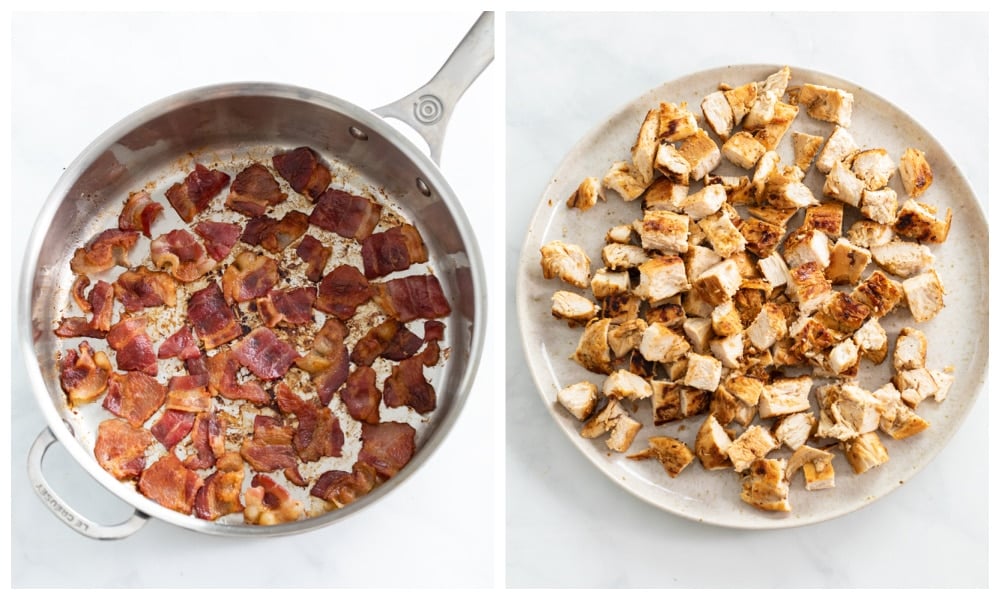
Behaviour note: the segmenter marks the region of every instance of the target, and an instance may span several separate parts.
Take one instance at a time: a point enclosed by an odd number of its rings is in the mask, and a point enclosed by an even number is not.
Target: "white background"
[[[893,493],[861,511],[819,525],[780,531],[739,531],[698,524],[661,511],[633,497],[600,472],[569,441],[551,419],[527,371],[512,304],[507,307],[506,520],[506,576],[511,587],[713,587],[734,588],[841,587],[984,587],[987,582],[987,447],[987,384],[967,420],[943,452],[923,471]],[[984,206],[987,195],[987,20],[985,15],[659,13],[629,14],[508,14],[507,27],[507,282],[513,286],[527,224],[559,162],[580,138],[629,101],[664,82],[692,72],[730,64],[798,64],[852,81],[891,101],[925,126],[957,161]]]
[[[88,143],[124,116],[164,96],[202,85],[247,80],[287,83],[322,91],[371,109],[413,92],[436,72],[479,15],[479,13],[368,15],[242,13],[33,14],[12,16],[12,278],[16,281],[34,218],[62,171]],[[451,434],[421,469],[387,497],[357,515],[314,532],[281,538],[233,539],[212,537],[152,521],[130,538],[110,543],[88,540],[64,525],[37,500],[25,476],[26,454],[33,439],[46,426],[27,382],[15,325],[11,348],[11,582],[14,587],[451,587],[491,587],[494,583],[494,521],[499,499],[494,462],[494,411],[502,403],[500,369],[484,367]],[[493,64],[459,102],[448,130],[441,169],[460,199],[479,238],[488,274],[502,271],[502,251],[497,224],[503,221],[503,205],[494,198],[495,116],[500,109],[499,69]],[[70,504],[101,522],[118,522],[132,511],[90,479],[57,447],[46,462],[47,477]],[[500,319],[491,319],[482,365],[501,365]],[[489,310],[502,313],[503,291],[498,278],[489,289]]]

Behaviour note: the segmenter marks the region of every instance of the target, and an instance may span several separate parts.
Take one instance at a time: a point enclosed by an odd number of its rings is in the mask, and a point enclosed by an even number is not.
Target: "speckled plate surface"
[[[740,478],[731,470],[706,472],[696,461],[672,480],[656,460],[634,461],[605,447],[606,436],[593,440],[580,437],[581,424],[554,401],[557,390],[585,379],[601,387],[604,376],[589,372],[570,359],[582,330],[551,317],[551,295],[560,288],[592,297],[589,290],[579,290],[557,280],[545,280],[541,275],[539,247],[555,239],[580,244],[597,269],[606,231],[614,225],[641,219],[641,202],[625,203],[612,191],[606,201],[585,212],[566,208],[565,200],[586,176],[602,177],[614,161],[630,159],[630,150],[646,111],[662,101],[686,102],[701,119],[700,100],[724,82],[735,86],[761,80],[778,69],[779,65],[742,65],[704,71],[666,83],[631,101],[576,143],[552,177],[528,226],[518,268],[516,298],[525,356],[543,403],[568,438],[598,469],[630,493],[666,511],[701,522],[746,529],[769,529],[806,525],[844,515],[886,496],[922,469],[947,444],[977,398],[985,377],[988,352],[987,316],[988,296],[988,230],[980,207],[961,170],[928,131],[902,111],[874,93],[835,77],[793,66],[790,87],[810,82],[851,91],[855,99],[850,131],[861,148],[884,147],[896,163],[903,150],[910,146],[923,150],[934,172],[934,183],[920,200],[955,212],[950,235],[944,245],[932,245],[936,269],[946,290],[945,307],[933,321],[919,325],[929,339],[927,365],[931,370],[954,366],[955,382],[945,402],[923,401],[917,411],[932,427],[918,435],[898,442],[882,435],[891,461],[862,475],[854,475],[839,450],[833,463],[837,475],[835,489],[807,493],[799,475],[791,482],[791,513],[769,513],[755,509],[739,500]],[[642,401],[633,416],[643,424],[629,451],[644,449],[651,435],[675,436],[692,446],[703,417],[696,417],[654,428],[648,401]],[[783,163],[792,164],[791,130],[827,137],[834,125],[809,118],[802,110],[778,148]],[[876,389],[891,378],[891,358],[877,367],[863,360],[858,381],[868,389]],[[900,327],[915,325],[907,309],[902,308],[880,320],[889,335],[890,352]],[[821,198],[822,176],[811,167],[804,182]],[[724,159],[717,174],[744,173]],[[902,202],[906,197],[897,174],[890,182]],[[856,219],[857,210],[845,209],[845,228]],[[789,232],[801,222],[801,211],[789,224]],[[774,451],[769,457],[787,456],[787,451]]]

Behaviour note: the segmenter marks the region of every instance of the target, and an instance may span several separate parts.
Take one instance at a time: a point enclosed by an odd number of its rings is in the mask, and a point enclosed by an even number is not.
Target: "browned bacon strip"
[[[210,257],[217,261],[221,261],[228,256],[232,248],[239,239],[242,231],[239,225],[232,223],[209,221],[205,221],[195,224],[192,228],[204,241],[206,250]]]
[[[296,249],[297,256],[307,264],[306,275],[309,280],[315,282],[319,282],[323,277],[323,273],[327,263],[332,253],[332,249],[326,246],[316,238],[307,234],[303,238]]]
[[[59,326],[54,332],[57,336],[66,338],[77,337],[83,337],[104,338],[110,328],[113,317],[114,299],[114,288],[105,281],[98,281],[91,290],[83,306],[87,307],[86,311],[93,313],[89,320],[83,317],[66,317],[61,321]]]
[[[319,285],[317,298],[314,305],[316,309],[333,315],[342,320],[348,320],[354,315],[358,307],[371,299],[372,291],[368,281],[358,269],[350,265],[339,265],[324,277]]]
[[[106,354],[101,351],[94,353],[88,342],[84,341],[79,344],[79,353],[73,349],[67,349],[59,362],[60,383],[72,406],[77,406],[93,401],[107,389],[112,366]]]
[[[164,209],[162,205],[153,201],[148,192],[142,191],[130,193],[120,214],[118,223],[121,230],[132,231],[140,231],[148,238],[152,237],[150,231],[153,222],[160,216]]]
[[[203,480],[194,472],[184,467],[180,460],[170,452],[144,470],[140,478],[138,487],[140,492],[147,497],[168,508],[186,514],[191,512],[197,492],[204,484]]]
[[[362,447],[359,453],[358,461],[374,468],[380,480],[385,480],[390,478],[406,465],[412,457],[415,449],[415,431],[409,424],[394,422],[385,422],[375,425],[366,423],[362,423]]]
[[[194,508],[196,517],[208,520],[215,520],[230,513],[241,512],[244,508],[240,498],[244,475],[243,461],[237,452],[224,454],[217,462],[218,470],[214,472],[205,480],[205,485],[197,492]]]
[[[372,232],[380,219],[382,207],[368,198],[353,195],[345,191],[330,189],[324,192],[317,200],[316,204],[309,218],[309,223],[325,230],[333,232],[343,237],[352,238],[360,242],[364,241]]]
[[[244,522],[261,525],[271,525],[296,521],[304,515],[302,504],[293,498],[285,488],[266,475],[257,474],[251,481],[251,486],[245,493],[246,506],[244,510]]]
[[[363,240],[362,249],[362,254],[365,276],[370,279],[384,276],[393,272],[406,270],[413,264],[426,262],[428,258],[426,247],[417,229],[407,223],[389,229],[383,232],[373,234]]]
[[[260,299],[257,303],[257,308],[265,325],[271,327],[282,325],[297,325],[313,323],[313,305],[316,299],[317,293],[314,287],[307,288],[277,289],[271,289],[266,297]]]
[[[87,298],[87,289],[90,285],[90,279],[85,275],[78,275],[73,284],[71,290],[71,296],[82,312],[87,313],[92,312],[92,307]]]
[[[279,175],[285,179],[296,192],[303,193],[314,200],[327,189],[332,179],[329,169],[321,163],[317,154],[311,149],[307,147],[300,147],[288,152],[273,156],[272,162]]]
[[[256,217],[264,214],[269,207],[274,206],[284,201],[287,195],[281,191],[280,186],[271,173],[265,166],[259,163],[253,163],[235,176],[225,203],[226,207],[251,217]]]
[[[419,349],[422,343],[421,339],[410,331],[407,327],[395,319],[390,318],[373,327],[355,344],[351,354],[351,361],[358,365],[370,366],[378,356],[391,360],[397,361],[410,357]]]
[[[368,464],[357,462],[350,473],[343,471],[329,471],[322,474],[310,491],[311,495],[333,503],[340,507],[350,504],[373,489],[376,478],[376,473],[374,468]]]
[[[179,330],[170,336],[159,345],[157,356],[160,359],[172,358],[176,357],[185,360],[191,359],[199,357],[201,353],[198,347],[190,327],[182,326]]]
[[[299,211],[290,211],[279,220],[264,216],[255,217],[248,222],[240,238],[245,243],[251,245],[258,245],[273,253],[279,253],[305,233],[309,224],[307,215]]]
[[[325,456],[340,457],[345,438],[338,419],[328,408],[305,400],[295,394],[287,385],[282,382],[276,386],[276,398],[281,412],[295,414],[298,422],[293,440],[293,446],[301,459],[307,462],[315,461]]]
[[[164,305],[171,307],[176,306],[176,282],[170,274],[160,271],[152,271],[142,266],[121,273],[113,286],[114,295],[123,305],[127,312],[136,312],[146,308]]]
[[[325,406],[329,404],[333,395],[345,382],[349,371],[349,355],[344,340],[348,332],[343,323],[334,318],[328,318],[314,338],[313,347],[307,354],[296,361],[297,367],[309,373],[321,404]]]
[[[209,388],[211,392],[233,400],[247,400],[258,406],[262,406],[269,403],[268,395],[262,386],[256,381],[248,381],[244,383],[238,383],[236,376],[240,364],[229,349],[220,351],[206,359],[204,363],[209,379]]]
[[[424,339],[426,342],[435,341],[442,341],[444,338],[444,334],[445,326],[442,322],[434,320],[425,321],[424,328]]]
[[[192,429],[196,415],[192,412],[173,410],[166,410],[157,421],[150,429],[151,433],[158,440],[169,450],[182,440]]]
[[[257,415],[254,420],[252,439],[245,438],[241,447],[240,454],[256,472],[267,472],[294,467],[299,462],[292,444],[294,433],[292,426],[284,425],[279,418],[262,415]]]
[[[205,209],[213,198],[229,183],[230,178],[228,174],[217,170],[210,170],[200,164],[195,164],[195,170],[188,174],[184,180],[173,185],[166,192],[167,199],[184,221],[190,223],[197,213]]]
[[[393,366],[391,374],[386,379],[383,385],[383,398],[386,406],[391,407],[409,406],[421,414],[425,414],[434,410],[436,406],[436,395],[433,386],[425,380],[423,373],[424,363],[421,356],[405,359]]]
[[[262,379],[271,380],[283,377],[294,361],[300,357],[291,345],[277,337],[271,329],[260,327],[251,332],[233,346],[233,352],[237,360],[254,374]]]
[[[122,481],[133,479],[141,474],[145,466],[145,451],[154,442],[153,437],[148,431],[140,427],[135,427],[123,420],[117,419],[108,419],[99,424],[94,451],[95,457],[100,465],[117,479]]]
[[[386,314],[403,322],[408,322],[418,318],[434,319],[449,315],[452,310],[435,275],[414,275],[395,279],[382,283],[373,284],[375,301]]]
[[[155,378],[140,372],[127,372],[125,373],[113,373],[110,379],[108,390],[103,402],[103,407],[110,412],[125,419],[134,427],[141,427],[163,404],[166,398],[166,388]]]
[[[206,469],[215,465],[217,459],[225,453],[225,435],[226,425],[219,413],[214,411],[197,413],[192,430],[192,446],[195,453],[186,457],[183,464],[190,469]]]
[[[286,478],[290,483],[302,487],[308,486],[308,481],[304,478],[299,470],[298,466],[295,467],[287,468],[282,471]]]
[[[123,319],[110,328],[107,337],[108,344],[115,351],[118,368],[125,371],[139,371],[155,377],[157,373],[157,361],[152,342],[146,331],[146,320],[140,317]]]
[[[271,258],[250,252],[242,252],[226,270],[222,277],[222,287],[225,299],[230,302],[242,302],[264,296],[279,280],[277,263]]]
[[[217,265],[215,260],[208,256],[204,248],[188,230],[174,230],[154,239],[151,243],[150,248],[151,258],[154,265],[169,272],[178,280],[184,282],[194,282]]]
[[[180,375],[169,378],[166,404],[167,410],[172,410],[192,412],[204,412],[210,410],[212,406],[212,396],[207,387],[209,378],[207,375]]]
[[[217,284],[213,283],[193,294],[188,301],[188,317],[198,337],[206,349],[212,349],[239,337],[242,333],[242,329],[236,320],[232,309],[226,302]]]
[[[129,252],[135,245],[140,234],[135,231],[123,231],[119,229],[110,229],[102,232],[84,247],[76,250],[70,264],[71,270],[78,275],[89,275],[105,271],[117,265],[128,267],[129,263],[127,256]]]
[[[101,339],[106,338],[106,332],[95,328],[87,318],[83,317],[65,317],[54,331],[55,335],[64,338],[87,337]]]
[[[359,366],[350,373],[343,388],[340,393],[340,398],[344,403],[350,415],[356,420],[373,424],[377,424],[380,420],[379,405],[382,395],[376,384],[376,372],[369,366]]]

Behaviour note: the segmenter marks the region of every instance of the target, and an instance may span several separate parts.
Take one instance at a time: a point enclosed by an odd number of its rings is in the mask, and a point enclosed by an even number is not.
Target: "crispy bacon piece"
[[[296,249],[296,255],[307,264],[306,275],[309,280],[315,282],[319,282],[323,277],[323,273],[327,263],[332,253],[332,249],[326,246],[316,238],[307,234],[303,238]]]
[[[346,506],[372,490],[376,480],[376,470],[368,464],[357,462],[350,473],[343,471],[329,471],[322,474],[310,491],[311,495],[333,503],[339,507]]]
[[[222,287],[225,299],[230,302],[243,302],[266,295],[271,288],[279,282],[278,264],[271,258],[251,252],[242,252],[226,270],[222,277]]]
[[[415,356],[401,361],[392,367],[392,371],[383,384],[383,398],[386,406],[391,407],[409,406],[419,413],[424,414],[433,411],[436,406],[436,394],[433,386],[423,376],[424,361],[422,356]]]
[[[210,410],[212,406],[212,395],[208,389],[209,376],[205,375],[180,375],[169,378],[166,404],[167,410],[174,410],[192,412],[204,412]]]
[[[444,334],[445,326],[442,322],[434,320],[427,320],[424,325],[424,341],[428,342],[433,341],[442,341],[444,338]]]
[[[192,412],[177,410],[166,410],[157,421],[150,429],[154,437],[158,440],[169,450],[186,437],[193,427],[194,422],[196,415]]]
[[[314,305],[316,309],[333,315],[342,320],[348,320],[354,315],[358,307],[371,299],[372,291],[368,281],[358,269],[350,265],[339,265],[324,277],[318,286],[318,295]]]
[[[271,525],[296,521],[304,516],[304,511],[301,503],[294,499],[285,488],[266,475],[257,474],[251,481],[251,486],[245,493],[244,522],[261,525]]]
[[[166,388],[155,378],[140,372],[127,372],[125,373],[113,373],[109,381],[108,390],[103,402],[103,407],[110,412],[125,419],[134,427],[140,427],[162,406],[166,399]]]
[[[258,245],[273,253],[280,253],[288,246],[303,235],[308,228],[308,216],[304,213],[292,210],[279,220],[265,216],[255,217],[248,222],[240,238],[245,243],[251,245]]]
[[[146,322],[144,318],[138,317],[134,318],[122,319],[109,329],[107,337],[108,344],[115,351],[118,368],[125,371],[139,371],[155,377],[157,373],[157,361],[152,342],[146,331]]]
[[[376,384],[376,372],[370,366],[359,366],[350,373],[343,388],[340,393],[340,397],[347,408],[349,414],[356,420],[373,424],[377,424],[380,420],[379,405],[382,395]]]
[[[380,481],[388,480],[407,464],[412,457],[415,449],[415,431],[409,424],[394,422],[385,422],[378,424],[362,423],[362,447],[359,453],[358,461],[374,468]]]
[[[221,261],[228,256],[232,248],[239,239],[242,229],[238,224],[210,221],[203,221],[196,224],[191,228],[204,240],[206,250],[210,257],[217,261]]]
[[[138,488],[143,495],[168,508],[186,514],[191,512],[197,493],[204,484],[200,476],[196,473],[184,467],[180,460],[170,452],[144,470],[139,480]]]
[[[282,471],[288,481],[293,484],[302,487],[308,486],[308,480],[305,479],[300,472],[297,465],[296,467],[287,468]]]
[[[378,356],[391,360],[397,361],[410,357],[418,350],[422,344],[421,338],[412,333],[407,327],[395,319],[390,318],[373,327],[356,343],[351,353],[351,361],[358,365],[370,366]]]
[[[238,453],[230,452],[221,456],[217,462],[218,471],[213,472],[205,481],[205,485],[197,492],[194,508],[196,517],[208,520],[215,520],[228,514],[243,511],[244,507],[240,499],[244,477],[243,461]]]
[[[65,317],[54,331],[55,335],[64,338],[87,337],[101,339],[106,338],[106,332],[95,328],[87,318],[83,317]]]
[[[354,195],[342,190],[328,189],[317,199],[316,204],[309,218],[309,223],[325,230],[333,232],[345,238],[352,238],[361,242],[371,235],[381,216],[382,206],[367,198]]]
[[[217,266],[217,262],[208,255],[203,247],[188,230],[173,230],[154,239],[151,243],[150,248],[151,258],[154,265],[169,272],[178,280],[184,282],[193,282]]]
[[[188,301],[187,314],[196,334],[206,349],[212,349],[239,337],[242,333],[242,329],[235,318],[232,308],[227,304],[222,292],[217,284],[213,283],[191,295]]]
[[[295,361],[296,366],[309,374],[316,389],[318,397],[322,405],[328,405],[334,394],[346,381],[349,371],[349,354],[344,340],[348,332],[343,323],[334,318],[328,318],[314,338],[312,349],[304,356]]]
[[[114,299],[114,289],[111,284],[104,281],[98,281],[91,290],[85,303],[87,307],[86,311],[93,313],[89,320],[83,317],[66,317],[61,321],[59,326],[54,332],[57,336],[66,338],[79,337],[90,337],[103,339],[110,328],[113,317]]]
[[[382,283],[373,284],[373,296],[377,304],[386,314],[403,322],[408,322],[418,318],[433,319],[448,316],[452,310],[435,275],[414,275],[395,279]]]
[[[362,254],[365,276],[370,279],[384,276],[393,272],[406,270],[411,264],[427,262],[428,257],[427,250],[417,229],[410,224],[403,224],[379,233],[372,234],[362,242]]]
[[[261,406],[268,404],[270,399],[261,384],[255,381],[248,381],[244,383],[238,383],[236,376],[240,364],[229,349],[220,351],[206,359],[204,363],[209,380],[209,388],[211,392],[232,400],[246,400],[256,405]]]
[[[108,229],[99,234],[84,247],[76,250],[70,263],[71,270],[78,275],[89,275],[105,271],[115,266],[130,266],[127,255],[135,245],[140,234],[136,231],[124,231],[120,229]]]
[[[101,351],[94,353],[88,342],[84,341],[79,344],[79,351],[72,349],[67,349],[59,362],[60,378],[60,384],[66,394],[71,405],[76,406],[91,402],[107,389],[112,366],[106,354]]]
[[[287,196],[281,189],[271,172],[263,165],[259,163],[253,163],[235,176],[225,203],[226,207],[251,217],[255,217],[263,215],[269,207],[279,204],[285,200]]]
[[[302,193],[314,200],[327,189],[332,179],[330,171],[325,165],[321,163],[317,154],[311,149],[307,147],[300,147],[291,151],[276,155],[272,159],[272,163],[281,177],[285,179],[296,192]]]
[[[157,356],[160,359],[172,358],[176,357],[185,360],[196,358],[202,355],[190,327],[182,326],[179,330],[170,336],[159,345]]]
[[[295,394],[287,385],[282,382],[276,386],[276,397],[279,408],[283,413],[296,415],[298,422],[293,440],[293,446],[301,459],[307,462],[313,462],[325,456],[340,457],[345,438],[338,419],[328,408],[303,399]]]
[[[114,295],[123,305],[127,312],[136,312],[148,308],[164,305],[171,307],[176,305],[176,281],[170,274],[160,271],[152,271],[142,266],[121,273],[113,286]]]
[[[294,433],[293,427],[284,424],[280,418],[263,415],[257,415],[254,419],[252,438],[245,438],[241,446],[240,453],[244,460],[257,472],[267,472],[294,467],[298,465],[298,459],[292,444]]]
[[[217,411],[210,411],[197,414],[192,428],[192,446],[195,453],[186,457],[183,464],[190,469],[206,469],[215,465],[217,459],[225,454],[225,439],[226,423]]]
[[[82,312],[87,313],[92,312],[92,307],[90,303],[87,299],[87,289],[90,285],[90,279],[85,275],[78,275],[71,288],[71,295],[73,299]]]
[[[287,289],[271,289],[266,297],[260,299],[257,303],[257,308],[264,323],[268,327],[273,327],[281,325],[297,325],[313,323],[313,305],[317,296],[316,288],[311,287]]]
[[[147,191],[130,193],[120,214],[118,223],[120,230],[133,231],[141,231],[147,238],[151,238],[150,232],[152,224],[162,213],[164,209],[162,205],[154,201]]]
[[[246,367],[256,376],[266,380],[271,380],[283,377],[294,361],[300,357],[291,345],[277,337],[272,330],[265,327],[258,327],[233,346],[233,353],[239,363]]]
[[[195,164],[195,170],[188,174],[183,181],[174,184],[166,191],[166,197],[178,214],[186,223],[190,223],[197,213],[205,209],[213,198],[229,183],[230,178],[228,174],[217,170],[211,170],[200,164]]]
[[[133,479],[141,474],[145,466],[145,451],[154,441],[153,436],[146,430],[140,427],[133,426],[121,419],[109,419],[99,423],[94,452],[95,457],[100,465],[117,479],[122,481]]]

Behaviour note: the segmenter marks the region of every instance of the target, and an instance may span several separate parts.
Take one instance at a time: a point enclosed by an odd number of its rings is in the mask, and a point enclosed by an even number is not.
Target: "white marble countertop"
[[[275,81],[321,90],[370,109],[400,98],[431,78],[476,19],[479,13],[390,15],[282,14],[247,13],[17,14],[13,16],[12,172],[10,281],[17,282],[27,240],[38,211],[63,170],[88,143],[121,118],[155,100],[189,88],[227,81]],[[206,536],[154,521],[126,540],[99,543],[77,534],[52,515],[34,495],[24,473],[29,445],[46,425],[27,382],[15,325],[12,329],[11,439],[11,582],[14,587],[491,587],[494,580],[494,536],[497,501],[494,426],[501,403],[499,369],[482,368],[465,408],[450,435],[420,470],[386,498],[351,518],[313,532],[281,538],[235,539]],[[478,234],[488,273],[501,273],[503,256],[495,224],[503,219],[503,204],[489,201],[494,179],[494,113],[499,110],[500,70],[493,64],[457,105],[447,137],[441,166]],[[47,458],[45,471],[57,490],[81,512],[101,522],[118,522],[132,511],[88,477],[58,446]],[[500,319],[491,320],[482,365],[501,364]],[[490,310],[501,313],[502,285],[490,288]]]
[[[925,469],[899,489],[860,511],[813,526],[773,531],[743,531],[698,524],[661,511],[631,496],[598,470],[564,437],[540,400],[523,357],[513,300],[507,306],[506,523],[506,578],[511,587],[984,587],[987,582],[987,385],[954,439]],[[987,195],[987,20],[985,15],[799,14],[535,14],[507,16],[507,286],[512,290],[526,226],[558,164],[577,140],[630,100],[668,80],[692,72],[729,64],[790,64],[832,74],[872,90],[904,110],[934,134],[961,167],[984,206]]]

